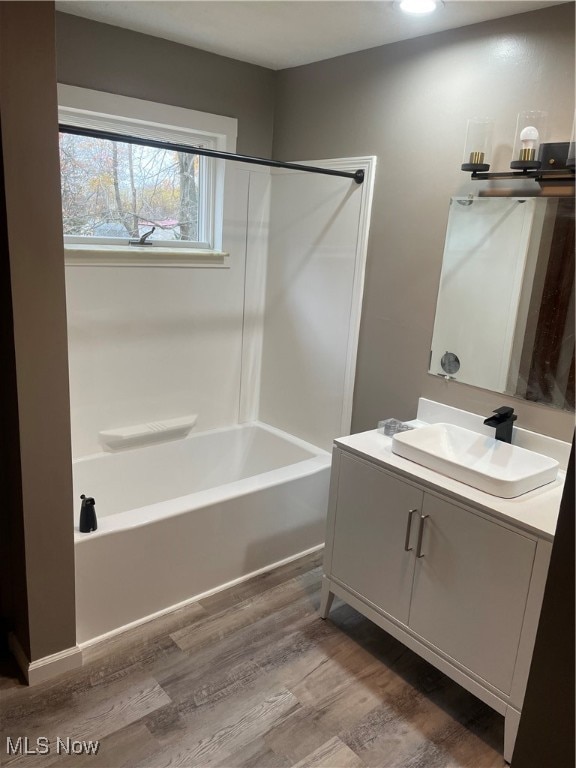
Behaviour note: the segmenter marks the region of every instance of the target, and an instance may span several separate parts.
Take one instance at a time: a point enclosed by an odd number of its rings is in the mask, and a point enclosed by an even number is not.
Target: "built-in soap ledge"
[[[116,451],[148,444],[184,438],[197,423],[197,414],[186,416],[107,430],[99,431],[99,440],[104,449],[110,451]]]

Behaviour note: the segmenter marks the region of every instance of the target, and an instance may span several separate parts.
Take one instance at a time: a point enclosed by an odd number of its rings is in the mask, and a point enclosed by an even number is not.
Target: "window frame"
[[[108,93],[58,84],[58,119],[61,124],[86,128],[174,143],[201,146],[221,151],[234,152],[236,148],[237,123],[236,119]],[[195,254],[217,252],[222,248],[222,235],[225,161],[199,156],[200,167],[199,206],[199,222],[201,228],[200,241],[156,240],[146,250],[151,251],[181,249]],[[64,235],[64,244],[76,252],[86,249],[93,253],[100,248],[111,247],[123,253],[145,250],[129,244],[127,238]]]
[[[198,217],[200,239],[196,241],[158,238],[150,241],[151,245],[157,248],[182,248],[208,250],[213,248],[214,239],[215,170],[210,158],[199,156],[199,166],[198,204],[199,208]],[[77,245],[113,245],[134,247],[129,245],[127,237],[114,237],[64,234],[64,240],[66,244]],[[198,146],[212,148],[213,141],[204,140],[201,145],[199,136]],[[69,121],[65,121],[66,125],[74,125]]]

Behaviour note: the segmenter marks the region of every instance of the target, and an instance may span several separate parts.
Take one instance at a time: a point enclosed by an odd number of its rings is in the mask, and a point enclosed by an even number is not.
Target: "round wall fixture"
[[[442,357],[440,362],[443,371],[447,374],[451,375],[457,373],[460,368],[460,363],[459,359],[456,354],[447,351]]]

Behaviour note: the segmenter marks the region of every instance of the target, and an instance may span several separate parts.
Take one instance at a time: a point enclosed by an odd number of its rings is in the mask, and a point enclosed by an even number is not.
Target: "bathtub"
[[[184,439],[113,453],[102,453],[73,461],[76,519],[75,542],[77,641],[82,646],[123,630],[311,551],[323,543],[329,484],[330,453],[259,422],[201,433]],[[95,497],[99,529],[84,534],[77,531],[81,493]]]

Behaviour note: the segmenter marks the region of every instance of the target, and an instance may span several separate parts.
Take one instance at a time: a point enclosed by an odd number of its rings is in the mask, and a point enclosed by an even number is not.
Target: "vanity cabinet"
[[[405,550],[407,516],[416,517],[422,506],[423,492],[416,488],[379,470],[360,460],[344,455],[341,460],[337,508],[334,524],[334,544],[332,554],[332,574],[337,578],[389,615],[404,623],[408,623],[414,563]]]
[[[335,593],[507,717],[504,758],[510,761],[520,713],[543,591],[550,547],[548,541],[538,550],[539,538],[404,476],[398,475],[364,457],[335,447],[333,461],[322,594],[321,615],[326,619]]]
[[[413,631],[503,692],[510,693],[514,668],[528,595],[536,543],[523,535],[436,496],[425,493],[423,507],[421,557],[416,556],[411,606],[408,624]]]

